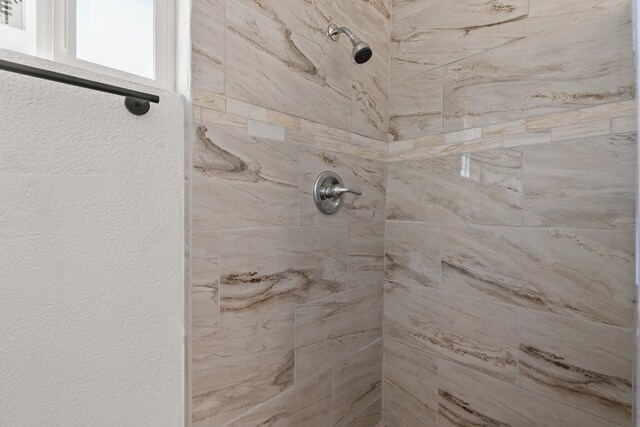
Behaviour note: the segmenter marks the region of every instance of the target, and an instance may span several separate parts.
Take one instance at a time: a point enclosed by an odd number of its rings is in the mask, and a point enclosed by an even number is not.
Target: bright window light
[[[76,13],[76,55],[78,59],[105,66],[151,79],[155,79],[155,0],[77,0]]]

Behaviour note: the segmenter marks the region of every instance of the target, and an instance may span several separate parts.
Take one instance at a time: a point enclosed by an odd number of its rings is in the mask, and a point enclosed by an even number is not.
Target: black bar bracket
[[[127,110],[131,113],[138,116],[145,115],[150,109],[150,105],[149,101],[142,100],[130,97],[126,97],[124,103]]]
[[[158,104],[160,100],[159,96],[94,81],[47,70],[20,64],[0,59],[0,70],[3,70],[15,73],[52,81],[93,90],[117,95],[125,97],[125,106],[128,111],[135,115],[141,116],[147,113],[150,109],[150,103],[154,103]]]

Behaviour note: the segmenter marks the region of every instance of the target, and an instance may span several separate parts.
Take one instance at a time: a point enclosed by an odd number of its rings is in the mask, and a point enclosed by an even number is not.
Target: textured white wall
[[[184,424],[183,201],[183,104],[180,95],[161,92],[161,103],[141,118],[126,112],[122,98],[0,71],[0,426],[180,426]],[[0,57],[65,71],[64,67],[0,50]]]

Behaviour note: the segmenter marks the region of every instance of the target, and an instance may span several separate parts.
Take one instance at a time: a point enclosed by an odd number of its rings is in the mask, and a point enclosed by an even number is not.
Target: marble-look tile
[[[327,371],[316,376],[301,384],[297,385],[282,393],[258,408],[254,409],[227,425],[231,427],[263,426],[276,427],[303,426],[308,427],[325,427],[330,424],[331,412],[331,402],[332,388],[331,373]]]
[[[249,119],[262,122],[267,122],[268,111],[266,108],[251,104],[231,98],[226,98],[226,112],[232,114]]]
[[[345,225],[327,230],[323,227],[301,227],[222,231],[221,236],[220,281],[220,328],[204,331],[193,343],[193,356],[194,425],[198,426],[223,425],[255,406],[266,401],[292,386],[294,378],[295,328],[295,307],[346,289],[347,230]]]
[[[384,166],[382,162],[366,159],[356,156],[304,147],[300,149],[300,175],[299,182],[300,224],[332,224],[344,222],[359,222],[380,221],[384,220],[385,200],[385,185]],[[322,214],[315,205],[312,194],[313,186],[316,179],[322,172],[328,170],[335,171],[342,179],[345,187],[359,189],[363,191],[362,197],[346,193],[343,207],[337,214],[330,216]]]
[[[252,68],[237,70],[250,76],[231,76],[231,90],[245,100],[252,98],[260,100],[259,104],[373,137],[387,136],[388,120],[390,11],[387,0],[340,2],[325,1],[293,2],[282,0],[241,0],[228,7],[228,29],[249,43],[246,50],[253,60],[258,59],[264,66],[273,67],[281,74],[275,77],[269,73],[251,72]],[[364,66],[355,65],[349,54],[348,45],[344,36],[336,43],[326,37],[327,26],[333,22],[349,27],[372,46],[374,57]],[[244,57],[236,58],[235,52],[226,48],[230,71],[235,65],[232,61],[243,61]],[[323,111],[319,104],[334,111]],[[313,104],[306,101],[313,98]],[[251,66],[247,60],[244,65]]]
[[[391,67],[391,88],[389,114],[389,132],[395,141],[414,138],[434,134],[440,134],[443,130],[443,73],[442,69],[423,72],[410,78],[398,76],[396,68]]]
[[[348,288],[354,288],[366,285],[381,285],[384,279],[384,271],[385,223],[381,221],[380,222],[360,223],[349,223],[349,230],[348,259]]]
[[[271,14],[263,14],[256,7],[237,1],[227,3],[226,62],[225,89],[227,95],[243,101],[314,120],[342,129],[350,129],[351,121],[352,83],[351,74],[353,65],[350,56],[343,51],[338,55],[331,52],[327,45],[334,42],[326,37],[314,40],[293,31],[286,26],[290,22],[280,22]]]
[[[225,0],[194,0],[192,18],[192,77],[194,89],[220,93],[224,93],[224,56],[225,20]]]
[[[456,427],[471,426],[534,427],[538,426],[553,427],[579,426],[584,427],[614,427],[614,424],[533,393],[524,390],[465,368],[438,360],[438,392],[439,396],[438,413],[438,425]]]
[[[386,136],[380,139],[376,139],[364,136],[358,134],[352,133],[351,136],[351,144],[358,146],[367,147],[378,151],[382,153],[386,152],[388,148],[388,144]]]
[[[353,93],[352,98],[352,132],[380,139],[388,138],[389,118],[389,89],[390,81],[388,37],[384,38],[384,34],[390,34],[390,20],[379,17],[367,31],[366,25],[355,24],[357,29],[364,32],[362,36],[369,42],[374,53],[372,58],[365,65],[352,64]],[[357,4],[361,6],[354,11],[357,17],[372,15],[367,12],[367,2],[363,1],[347,2],[355,9]],[[373,31],[376,37],[370,38]]]
[[[267,121],[268,123],[283,127],[287,129],[299,129],[301,126],[301,119],[298,117],[272,110],[267,110]]]
[[[522,119],[518,120],[504,122],[496,124],[484,126],[481,129],[481,136],[486,137],[503,135],[523,134],[526,130],[526,120]]]
[[[604,119],[636,114],[637,109],[635,100],[617,102],[570,110],[565,112],[546,115],[526,119],[526,130],[531,131],[538,131],[547,130],[551,128],[573,124],[593,122]]]
[[[629,116],[615,118],[611,120],[611,132],[614,134],[637,132],[638,130],[638,126],[637,115]]]
[[[631,425],[632,405],[633,344],[633,331],[560,316],[539,314],[522,310],[520,323],[519,384],[525,388],[621,425]]]
[[[611,120],[609,119],[602,120],[586,123],[574,124],[552,128],[551,130],[552,142],[562,141],[606,135],[611,134]]]
[[[192,419],[194,427],[221,426],[244,413],[253,407],[270,399],[293,385],[294,346],[293,329],[293,319],[283,319],[281,311],[278,318],[275,314],[270,322],[263,321],[261,327],[253,326],[254,330],[245,323],[236,327],[220,328],[204,328],[194,327],[192,343],[192,395],[193,415]]]
[[[435,358],[425,353],[390,339],[386,339],[384,346],[384,366],[383,393],[385,421],[394,426],[422,426],[435,425],[437,417],[438,393],[437,367]]]
[[[635,221],[635,202],[636,134],[597,137],[564,143],[525,147],[524,178],[526,183],[525,194],[524,224],[531,226],[548,226],[586,228],[602,228],[633,229]]]
[[[529,15],[533,17],[545,16],[564,15],[580,12],[587,12],[599,10],[605,10],[624,5],[629,3],[628,0],[566,0],[560,3],[554,0],[536,0],[529,3]]]
[[[246,134],[248,125],[248,118],[232,114],[204,108],[200,108],[201,113],[199,120],[200,123],[206,126],[221,130],[231,131],[242,134]]]
[[[436,288],[440,288],[440,270],[441,256],[440,252],[441,236],[441,225],[426,223],[389,221],[386,226],[385,239],[385,279],[391,281],[406,284]]]
[[[626,327],[633,325],[634,273],[634,233],[624,231],[494,227],[472,226],[446,226],[443,230],[442,286],[445,291],[503,302],[533,309],[584,318],[608,324]]]
[[[468,141],[476,139],[480,139],[482,136],[482,128],[470,128],[459,131],[451,132],[446,134],[445,141],[446,144],[450,144]]]
[[[551,142],[551,131],[540,131],[538,132],[527,132],[519,134],[507,135],[503,135],[503,147],[506,148],[516,147],[530,145],[543,144]]]
[[[529,24],[538,26],[534,33],[496,49],[489,50],[447,66],[444,77],[445,85],[444,123],[446,131],[524,118],[547,113],[559,112],[578,107],[630,99],[635,95],[635,80],[633,68],[630,3],[623,6],[574,14],[570,18],[562,15],[534,20]],[[558,20],[558,25],[548,26],[552,20]]]
[[[517,369],[517,308],[474,300],[423,287],[404,285],[387,282],[385,287],[384,318],[385,339],[389,338],[438,357],[447,359],[510,382],[515,382]]]
[[[226,99],[224,95],[203,89],[192,87],[193,105],[219,111],[224,112],[226,108]],[[200,123],[197,119],[195,123]]]
[[[414,147],[417,148],[428,147],[441,145],[445,144],[446,134],[437,134],[439,135],[424,136],[417,138],[413,139]]]
[[[282,127],[273,125],[266,123],[253,120],[248,120],[248,127],[247,131],[248,135],[255,137],[275,140],[280,141],[285,141],[285,129]]]
[[[381,337],[382,333],[382,284],[375,286],[368,286],[350,290],[303,305],[296,308],[296,327],[295,378],[296,383],[303,381],[318,372],[330,367]]]
[[[502,29],[507,23],[520,21],[526,17],[528,8],[528,0],[511,0],[503,2],[489,2],[481,0],[474,0],[462,2],[453,2],[445,0],[423,1],[397,0],[393,2],[392,45],[391,61],[402,78],[417,74],[418,72],[439,67],[515,40],[520,33],[513,33]]]
[[[298,157],[296,148],[290,144],[229,133],[200,126],[197,130],[193,159],[193,226],[195,231],[211,231],[229,228],[292,225],[297,224],[297,177]]]
[[[481,152],[472,154],[413,160],[393,163],[388,166],[387,217],[392,220],[413,220],[446,223],[465,223],[508,225],[522,225],[523,182],[522,177],[522,151],[513,149]]]
[[[361,413],[349,421],[344,427],[373,427],[377,426],[381,419],[382,415],[382,398],[378,398],[361,412]]]
[[[218,303],[218,279],[219,249],[218,232],[212,233],[192,233],[191,240],[192,249],[191,252],[191,269],[192,317],[191,321],[193,326],[213,327],[218,325],[219,304]]]
[[[332,426],[342,426],[355,418],[372,403],[381,397],[382,374],[383,344],[382,339],[361,350],[350,357],[332,370],[333,382],[332,411]]]

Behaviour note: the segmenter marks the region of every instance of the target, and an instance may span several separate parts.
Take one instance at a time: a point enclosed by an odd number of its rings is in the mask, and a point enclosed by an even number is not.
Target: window
[[[171,90],[174,85],[174,28],[175,0],[0,0],[0,12],[5,11],[12,17],[11,24],[0,13],[0,47],[39,56],[93,71]]]

